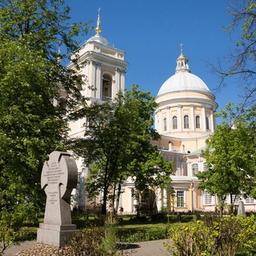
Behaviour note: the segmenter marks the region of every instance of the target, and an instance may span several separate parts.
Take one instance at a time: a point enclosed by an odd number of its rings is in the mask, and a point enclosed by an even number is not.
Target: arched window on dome
[[[103,75],[102,86],[102,100],[110,100],[112,97],[112,77],[110,75],[106,74]]]
[[[190,116],[186,115],[184,117],[184,128],[187,129],[189,128],[189,117]]]
[[[200,128],[200,116],[197,115],[196,118],[196,128]]]
[[[163,128],[165,132],[167,129],[167,119],[165,117],[163,120]]]
[[[172,121],[172,127],[173,129],[177,129],[177,116],[173,116]]]
[[[210,118],[206,117],[206,129],[209,130],[209,119]]]

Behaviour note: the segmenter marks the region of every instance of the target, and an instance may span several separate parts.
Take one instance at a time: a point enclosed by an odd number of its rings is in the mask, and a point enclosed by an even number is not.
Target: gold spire
[[[100,16],[100,7],[98,10],[97,24],[96,29],[96,35],[100,35],[101,31],[101,27]]]

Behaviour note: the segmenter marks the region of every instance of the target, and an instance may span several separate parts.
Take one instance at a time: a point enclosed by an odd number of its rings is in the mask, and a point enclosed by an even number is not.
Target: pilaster
[[[206,111],[204,106],[202,109],[202,130],[205,131],[206,131]]]

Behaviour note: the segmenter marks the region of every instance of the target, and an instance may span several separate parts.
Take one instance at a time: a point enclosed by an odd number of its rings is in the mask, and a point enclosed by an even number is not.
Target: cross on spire
[[[183,54],[183,43],[180,43],[180,50],[182,56]]]
[[[96,29],[96,35],[100,35],[101,31],[101,27],[100,14],[100,7],[98,10],[97,25],[95,31]]]

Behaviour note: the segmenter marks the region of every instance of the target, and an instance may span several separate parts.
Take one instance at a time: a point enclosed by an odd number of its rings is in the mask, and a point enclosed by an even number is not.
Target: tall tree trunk
[[[116,192],[116,184],[115,182],[113,188],[114,186],[113,190],[112,201],[112,210],[114,216],[116,213],[115,206]]]
[[[108,190],[109,186],[108,183],[109,185],[108,179],[109,181],[108,164],[109,161],[107,157],[107,161],[105,167],[104,180],[103,197],[102,212],[100,212],[104,215],[106,215],[107,211],[107,206]]]
[[[230,214],[233,215],[234,213],[234,204],[232,196],[232,194],[230,194]]]
[[[107,189],[108,191],[107,186],[104,187],[103,196],[102,211],[100,212],[104,215],[106,215],[107,211],[107,196],[108,194]]]
[[[118,212],[120,200],[121,190],[121,184],[119,181],[118,186],[117,195],[116,208],[115,207],[116,210],[116,214]]]
[[[225,197],[223,198],[222,196],[218,196],[220,211],[220,217],[222,218],[223,217],[224,205]]]

